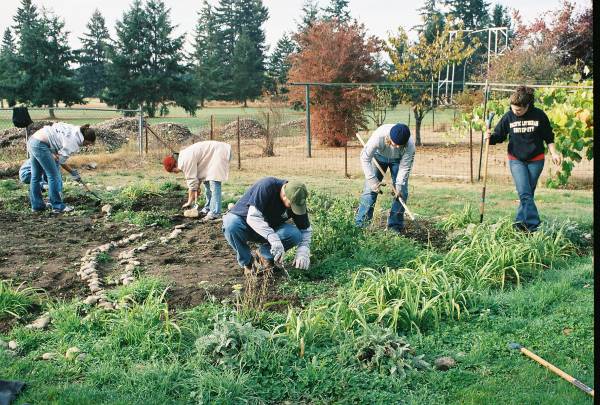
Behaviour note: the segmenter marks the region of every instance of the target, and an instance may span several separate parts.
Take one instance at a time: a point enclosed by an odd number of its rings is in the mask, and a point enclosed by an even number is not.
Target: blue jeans
[[[225,237],[229,244],[236,252],[238,262],[241,267],[248,266],[252,263],[252,254],[247,242],[250,241],[261,243],[260,248],[260,254],[268,260],[272,260],[273,256],[270,251],[270,244],[247,224],[246,219],[231,213],[227,213],[223,218],[223,225],[222,229]],[[286,251],[296,246],[301,242],[302,238],[301,232],[294,224],[284,223],[277,228],[275,230],[281,241]]]
[[[65,205],[62,199],[62,180],[58,166],[50,150],[49,145],[34,138],[30,138],[28,142],[27,148],[31,158],[31,181],[29,190],[29,194],[32,211],[41,211],[46,209],[42,196],[40,182],[42,177],[42,173],[45,173],[48,179],[48,196],[53,209],[60,210],[64,209]]]
[[[222,196],[221,189],[221,181],[204,181],[203,183],[204,185],[206,200],[204,207],[205,209],[208,208],[213,214],[218,215],[221,213]]]
[[[509,160],[509,166],[520,201],[515,220],[515,222],[524,226],[530,231],[535,231],[541,223],[537,209],[534,200],[534,195],[538,180],[542,172],[544,165],[544,160],[525,162],[518,160]]]
[[[27,159],[22,165],[19,170],[19,179],[21,183],[26,184],[30,184],[31,180],[31,159]],[[42,171],[42,175],[40,185],[47,185],[48,181],[46,174]],[[60,163],[56,162],[57,168],[59,168],[59,173],[60,171],[59,164]]]
[[[378,194],[372,191],[367,181],[365,181],[364,189],[360,199],[358,210],[355,219],[356,225],[360,227],[366,227],[371,220],[373,216],[374,207],[377,200]],[[394,197],[387,223],[388,228],[397,231],[401,231],[404,227],[404,206]],[[392,179],[392,184],[396,185],[396,180],[399,168],[399,162],[383,162],[377,158],[377,160],[385,174],[389,167]],[[408,195],[408,179],[401,188],[400,192],[401,196],[406,204]],[[372,162],[378,181],[382,182],[383,176]]]

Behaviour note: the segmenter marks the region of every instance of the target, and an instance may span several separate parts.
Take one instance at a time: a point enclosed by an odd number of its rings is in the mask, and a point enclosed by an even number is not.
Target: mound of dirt
[[[274,127],[274,130],[278,132],[280,131],[291,132],[302,131],[303,133],[306,129],[306,120],[304,119],[300,119],[296,120],[293,120]]]
[[[245,139],[259,139],[265,137],[266,133],[266,129],[258,120],[251,118],[240,119],[240,138]],[[222,127],[215,128],[213,132],[215,140],[228,140],[237,139],[237,119]],[[199,132],[198,136],[202,139],[210,139],[210,129],[204,129]]]
[[[15,147],[26,147],[25,136],[25,129],[13,127],[0,132],[0,148]],[[39,121],[35,121],[28,127],[30,135],[43,127],[47,125],[51,125],[55,122],[51,121],[41,120]]]
[[[152,130],[160,137],[166,142],[170,144],[179,144],[185,142],[192,137],[192,133],[186,126],[175,123],[168,122],[165,122],[150,126],[151,131]]]

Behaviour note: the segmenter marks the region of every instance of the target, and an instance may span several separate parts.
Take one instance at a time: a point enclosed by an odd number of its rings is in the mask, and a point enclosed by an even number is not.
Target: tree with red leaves
[[[292,64],[289,74],[289,82],[356,83],[372,82],[381,79],[381,73],[377,70],[374,56],[381,48],[380,40],[372,36],[367,36],[364,25],[357,22],[342,23],[335,19],[328,21],[318,21],[311,27],[295,36],[301,50],[290,57]],[[344,146],[350,138],[360,129],[366,129],[367,119],[364,113],[365,108],[372,97],[372,89],[359,87],[345,88],[338,86],[312,86],[311,91],[311,131],[321,143],[330,146]],[[290,101],[299,103],[305,106],[304,86],[292,86],[290,93]]]

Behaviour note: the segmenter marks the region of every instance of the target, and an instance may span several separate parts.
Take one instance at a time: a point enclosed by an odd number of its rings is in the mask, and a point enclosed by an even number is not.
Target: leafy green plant
[[[11,280],[0,280],[0,320],[9,317],[19,318],[27,313],[27,312],[32,306],[40,303],[41,299],[40,294],[41,290],[31,287],[26,287],[24,282],[15,286]]]
[[[461,211],[452,213],[446,217],[436,224],[439,229],[446,231],[451,231],[459,228],[463,228],[470,224],[475,222],[475,211],[471,203],[467,203]]]

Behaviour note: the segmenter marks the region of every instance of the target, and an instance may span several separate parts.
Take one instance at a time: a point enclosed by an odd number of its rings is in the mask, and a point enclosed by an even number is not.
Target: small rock
[[[435,360],[435,368],[442,371],[445,371],[455,366],[457,362],[451,357],[445,356],[439,358]]]
[[[33,329],[45,329],[48,325],[50,322],[50,318],[49,314],[44,314],[33,322],[27,325],[26,324],[26,328]]]
[[[44,360],[51,360],[56,358],[56,353],[47,352],[47,353],[42,354],[41,359]]]
[[[125,266],[125,270],[126,272],[130,272],[135,271],[133,270],[137,267],[136,266],[130,263]]]
[[[107,215],[110,215],[112,211],[112,205],[108,204],[106,204],[101,207],[101,212]]]
[[[94,295],[90,295],[92,296],[88,296],[84,301],[85,304],[89,305],[93,305],[97,303],[99,299],[99,297]]]
[[[184,217],[191,218],[195,218],[199,217],[199,213],[198,209],[192,208],[194,209],[189,209],[184,211]]]
[[[176,229],[183,229],[187,227],[187,224],[180,224],[178,225],[177,225],[173,228]]]
[[[18,343],[14,340],[12,340],[8,342],[8,348],[11,350],[17,350],[18,346]]]
[[[116,190],[116,187],[110,186],[106,186],[106,191],[107,191],[111,192]]]
[[[94,285],[90,287],[90,291],[93,293],[96,293],[102,290],[101,289],[99,286],[95,285]]]
[[[81,353],[77,355],[76,360],[77,361],[82,361],[86,359],[87,355],[85,353]]]
[[[570,335],[572,333],[573,329],[569,328],[564,328],[562,332],[566,336]]]
[[[124,284],[122,285],[127,285],[131,284],[134,280],[133,278],[125,278],[126,279],[123,279],[122,283]]]
[[[82,351],[78,348],[76,347],[72,347],[68,349],[67,350],[65,356],[68,360],[72,360]]]
[[[112,310],[114,308],[112,303],[110,302],[104,301],[106,302],[101,302],[98,306],[106,310]]]
[[[137,260],[129,260],[128,263],[134,266],[140,266],[141,264],[141,262]]]
[[[227,207],[227,210],[231,210],[234,206],[236,204],[232,203],[229,203]]]

